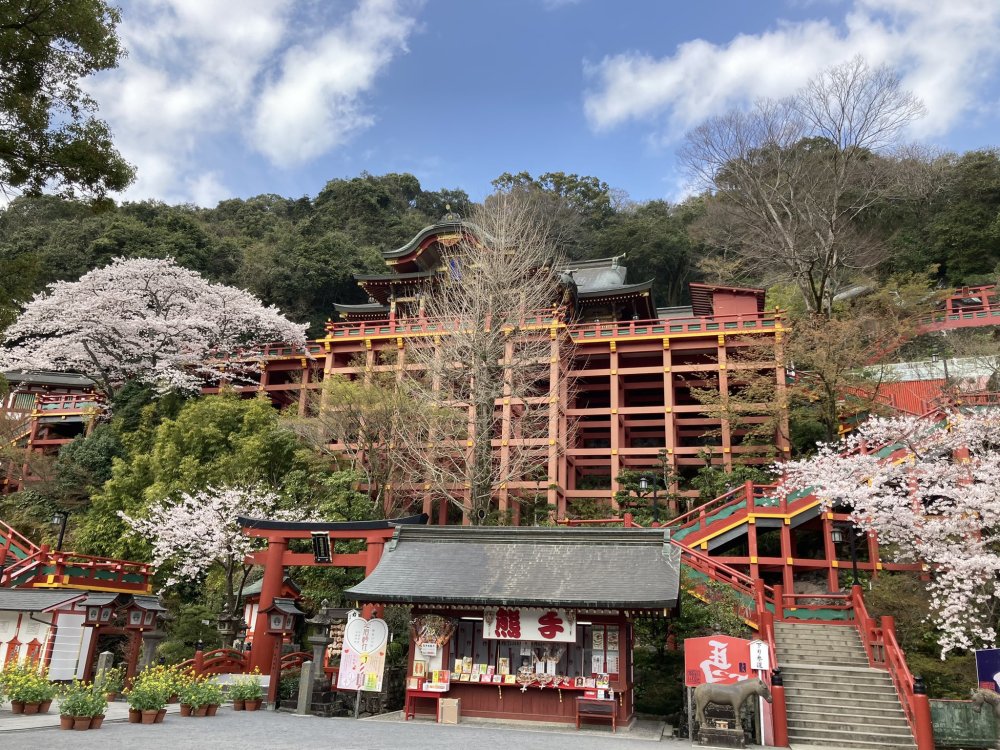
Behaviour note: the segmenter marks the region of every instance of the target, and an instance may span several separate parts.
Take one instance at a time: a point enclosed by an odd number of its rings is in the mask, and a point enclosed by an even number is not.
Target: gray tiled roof
[[[651,529],[564,529],[497,527],[490,528],[399,526],[373,573],[361,583],[345,592],[345,596],[360,601],[450,604],[544,606],[620,609],[662,609],[676,606],[679,584],[679,549],[668,542],[668,531]]]
[[[79,591],[51,591],[39,589],[22,589],[0,588],[0,611],[41,612],[56,608],[61,605],[81,599],[85,596],[85,592]]]

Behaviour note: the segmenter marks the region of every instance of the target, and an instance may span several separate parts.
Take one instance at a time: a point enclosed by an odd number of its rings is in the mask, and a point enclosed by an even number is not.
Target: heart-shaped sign
[[[344,640],[348,647],[356,653],[362,653],[378,651],[387,643],[389,630],[386,621],[379,619],[365,620],[361,618],[356,618],[347,623],[344,633]]]

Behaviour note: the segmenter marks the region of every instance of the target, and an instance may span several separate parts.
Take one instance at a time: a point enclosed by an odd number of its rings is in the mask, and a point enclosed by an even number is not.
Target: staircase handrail
[[[681,560],[689,566],[707,575],[712,579],[718,582],[727,584],[753,598],[755,603],[755,607],[759,609],[765,606],[768,600],[774,601],[775,592],[773,588],[760,582],[746,574],[721,562],[710,556],[686,546],[683,542],[671,539],[671,543],[681,549]]]
[[[738,504],[749,499],[752,495],[752,491],[747,489],[748,483],[752,488],[753,483],[749,482],[738,486],[717,497],[706,502],[672,519],[668,523],[669,527],[673,530],[689,527],[694,522],[700,522],[711,512],[717,511],[727,506]]]
[[[883,647],[885,666],[889,673],[895,686],[908,722],[912,732],[916,733],[914,686],[914,678],[906,663],[905,656],[896,639],[894,624],[890,618],[883,618],[882,626],[879,630]]]
[[[860,586],[853,586],[850,595],[850,602],[854,612],[855,624],[871,667],[881,666],[884,662],[882,655],[877,622],[869,613],[863,599]]]
[[[919,747],[920,739],[917,735],[917,728],[914,686],[914,678],[906,662],[905,655],[896,638],[894,618],[886,616],[881,618],[881,624],[869,613],[865,604],[861,587],[853,585],[850,600],[855,613],[855,623],[871,667],[887,670],[892,680],[911,731]]]
[[[13,580],[29,572],[35,568],[41,566],[46,553],[42,550],[40,550],[27,557],[23,558],[13,565],[4,569],[0,578],[0,587],[8,585]]]
[[[40,547],[32,542],[6,523],[0,520],[0,537],[5,540],[2,548],[3,554],[0,554],[0,561],[6,560],[6,554],[10,548],[16,545],[27,557],[39,551]]]

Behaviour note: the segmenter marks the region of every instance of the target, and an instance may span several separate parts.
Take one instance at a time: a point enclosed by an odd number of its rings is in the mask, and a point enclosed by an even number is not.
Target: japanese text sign
[[[691,688],[704,683],[721,684],[732,684],[749,678],[750,651],[749,641],[728,636],[717,635],[708,637],[684,639],[685,663],[685,685]]]
[[[385,662],[385,655],[388,638],[388,627],[385,621],[380,619],[365,620],[359,617],[350,620],[345,627],[337,685],[338,689],[348,690],[381,691]]]
[[[542,609],[507,607],[485,609],[483,635],[484,639],[531,641],[576,642],[576,624],[575,613],[560,609]]]

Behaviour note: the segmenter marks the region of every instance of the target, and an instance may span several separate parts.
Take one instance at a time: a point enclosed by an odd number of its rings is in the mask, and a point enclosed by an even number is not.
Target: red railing
[[[0,578],[0,586],[7,585],[33,571],[37,571],[36,577],[17,583],[28,588],[39,576],[52,577],[55,584],[66,583],[75,584],[88,583],[94,586],[125,591],[146,593],[151,590],[151,583],[154,572],[153,566],[148,564],[65,552],[52,552],[43,546],[29,556],[6,568]]]
[[[667,524],[674,534],[682,530],[689,530],[695,532],[707,530],[715,521],[709,521],[709,517],[717,516],[727,508],[743,506],[746,513],[771,513],[783,515],[803,504],[811,503],[816,499],[810,494],[790,500],[785,494],[777,492],[778,484],[764,484],[756,485],[751,482],[746,483],[671,520]],[[763,499],[768,499],[768,504],[760,504]]]
[[[194,657],[179,663],[181,668],[191,669],[195,675],[242,674],[250,672],[250,653],[230,648],[219,648],[207,652],[197,651]],[[284,672],[293,669],[300,668],[305,661],[309,661],[313,657],[310,652],[298,651],[281,656],[280,671]]]
[[[285,654],[281,657],[280,668],[282,672],[294,669],[301,668],[303,663],[312,659],[312,652],[299,651]]]
[[[131,590],[151,590],[151,583],[154,572],[153,566],[149,564],[66,552],[49,552],[46,559],[41,560],[41,564],[46,568],[53,567],[51,573],[57,579],[67,576],[71,578],[82,578],[99,585]],[[99,573],[110,573],[112,577],[103,576]],[[138,578],[140,580],[126,580],[126,577]],[[82,577],[76,570],[83,571]]]
[[[607,338],[653,335],[667,335],[691,333],[704,333],[711,334],[721,332],[774,330],[780,326],[781,315],[774,313],[754,313],[745,315],[739,314],[667,319],[654,319],[575,324],[567,327],[570,336],[577,341],[599,340]]]
[[[14,580],[22,577],[41,565],[41,561],[48,554],[43,550],[40,549],[10,566],[5,568],[0,575],[0,587],[7,586]]]
[[[896,638],[894,617],[883,616],[880,624],[867,611],[860,586],[853,586],[850,596],[850,602],[854,611],[855,623],[871,666],[888,671],[900,700],[901,705],[918,748],[933,747],[933,737],[927,737],[929,717],[921,715],[920,705],[926,714],[926,695],[921,696],[924,701],[919,705],[914,688],[915,680],[905,660],[905,655]]]
[[[57,412],[76,412],[100,409],[104,404],[104,399],[96,394],[87,394],[73,393],[71,394],[45,394],[39,396],[33,408],[34,412],[42,413]]]
[[[348,338],[361,338],[378,335],[397,335],[443,333],[455,330],[468,323],[459,319],[419,317],[415,318],[397,318],[367,321],[353,321],[328,323],[326,327],[327,338],[333,339]],[[516,323],[516,327],[547,327],[562,320],[550,310],[534,311]],[[514,323],[504,321],[501,327],[515,327]]]
[[[0,520],[0,537],[3,541],[3,545],[0,548],[0,562],[6,560],[10,549],[15,548],[19,549],[25,556],[29,556],[39,551],[40,547],[29,540],[14,529],[4,522]]]
[[[955,290],[944,302],[944,309],[917,318],[919,328],[924,331],[948,330],[946,329],[984,325],[1000,325],[1000,300],[996,284],[976,287],[965,287]],[[963,304],[961,299],[978,298],[979,303]]]
[[[248,673],[249,654],[232,648],[221,648],[206,652],[196,651],[194,658],[181,662],[180,668],[190,668],[198,676],[217,674]]]

